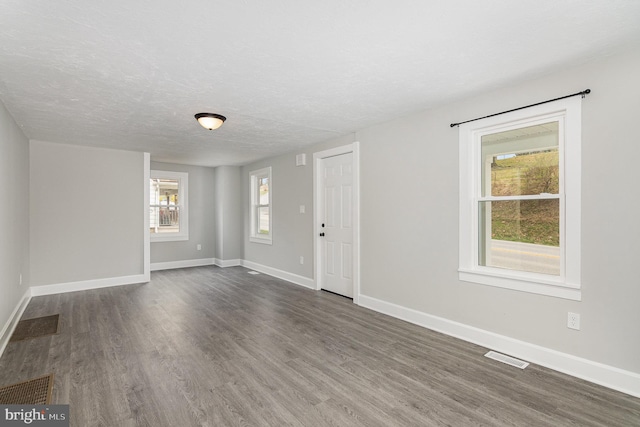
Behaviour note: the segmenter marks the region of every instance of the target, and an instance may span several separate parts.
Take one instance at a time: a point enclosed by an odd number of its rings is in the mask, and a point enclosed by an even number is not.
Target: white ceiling
[[[393,0],[268,0],[109,0],[3,0],[0,9],[0,98],[29,139],[151,152],[153,160],[209,166],[242,164],[357,131],[364,127],[507,84],[511,84],[620,50],[640,47],[640,0]],[[192,116],[200,111],[224,114],[228,121],[217,131],[205,131]]]

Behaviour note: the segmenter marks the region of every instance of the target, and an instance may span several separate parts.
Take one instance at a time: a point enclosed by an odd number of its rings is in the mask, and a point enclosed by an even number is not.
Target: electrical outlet
[[[300,214],[304,214],[306,210],[305,205],[300,205],[299,208],[299,212]]]
[[[197,244],[197,249],[199,252],[202,248],[201,244]]]
[[[568,312],[568,314],[567,327],[571,329],[580,330],[580,314],[576,313]]]
[[[300,256],[299,260],[300,264],[304,264],[304,257],[302,256]]]

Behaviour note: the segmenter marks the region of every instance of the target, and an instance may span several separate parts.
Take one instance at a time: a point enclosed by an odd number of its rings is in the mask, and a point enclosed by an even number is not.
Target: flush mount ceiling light
[[[210,113],[199,113],[194,115],[201,126],[209,130],[213,130],[219,128],[223,124],[227,117],[218,114]]]

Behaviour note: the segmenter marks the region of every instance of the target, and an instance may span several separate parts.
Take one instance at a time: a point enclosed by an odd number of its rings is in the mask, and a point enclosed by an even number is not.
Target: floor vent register
[[[529,364],[529,363],[497,352],[493,351],[489,351],[489,352],[485,354],[485,357],[516,367],[522,369],[526,368]]]

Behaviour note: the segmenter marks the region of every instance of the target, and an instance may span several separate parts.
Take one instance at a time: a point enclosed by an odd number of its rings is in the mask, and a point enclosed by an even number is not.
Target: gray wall
[[[181,172],[187,172],[189,186],[188,190],[189,198],[189,241],[151,242],[151,263],[167,262],[200,259],[209,259],[215,257],[215,241],[214,218],[215,197],[214,186],[214,168],[163,163],[151,162],[151,170],[159,170]],[[201,251],[197,250],[197,244],[201,244]]]
[[[640,341],[638,333],[640,322],[640,280],[636,269],[640,253],[640,200],[638,196],[640,145],[635,129],[640,111],[640,92],[636,81],[640,71],[640,52],[632,52],[583,65],[521,85],[505,88],[359,131],[354,138],[360,142],[361,194],[361,291],[364,295],[605,364],[640,373]],[[458,131],[450,123],[485,115],[586,89],[594,91],[583,101],[582,218],[582,301],[578,302],[462,282],[458,278]],[[274,247],[248,243],[248,231],[245,227],[245,259],[312,278],[312,262],[300,266],[296,261],[301,254],[310,260],[312,252],[311,167],[295,168],[294,153],[244,167],[245,208],[248,212],[248,172],[259,167],[273,166]],[[568,311],[581,313],[581,331],[568,330],[566,326]],[[297,214],[300,203],[307,204],[307,216]],[[325,148],[317,145],[310,152]]]
[[[143,274],[143,242],[144,158],[142,153],[30,141],[30,225],[31,285],[45,285]]]
[[[243,203],[242,168],[234,166],[223,166],[215,168],[215,229],[216,233],[215,238],[215,250],[216,258],[223,261],[242,259],[244,251],[243,242]]]
[[[0,210],[0,224],[4,225],[0,242],[0,330],[4,327],[13,311],[28,288],[29,278],[29,143],[27,139],[1,102],[0,103],[0,194],[5,202]],[[20,286],[20,273],[23,277],[23,284]]]
[[[353,142],[354,135],[350,135],[303,149],[294,153],[262,160],[242,168],[244,219],[244,259],[253,262],[309,278],[313,278],[313,190],[312,186],[313,176],[313,152],[327,149]],[[249,241],[250,205],[250,172],[262,168],[272,166],[272,219],[273,235],[272,246]],[[296,166],[295,161],[296,154],[307,153],[307,166]],[[299,205],[305,205],[305,214],[299,214]],[[304,265],[299,264],[299,256],[304,256]]]

